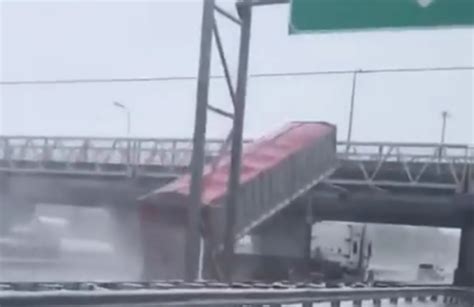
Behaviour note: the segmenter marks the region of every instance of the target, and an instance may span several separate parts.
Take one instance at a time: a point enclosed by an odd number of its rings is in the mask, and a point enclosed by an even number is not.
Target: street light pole
[[[450,115],[448,111],[443,111],[442,114],[442,122],[441,139],[441,144],[444,144],[445,142],[446,133],[447,117],[448,119]]]
[[[356,94],[357,81],[357,77],[358,71],[355,71],[353,75],[352,84],[351,98],[350,102],[349,121],[348,131],[347,138],[346,153],[348,153],[350,149],[350,144],[352,140],[352,132],[353,124],[354,110]]]
[[[132,155],[131,153],[132,149],[130,137],[131,129],[131,113],[129,109],[126,105],[119,102],[113,101],[113,106],[123,110],[126,116],[126,128],[127,148],[126,158],[129,169],[129,175],[131,176],[133,172],[132,165]]]
[[[444,154],[444,146],[446,135],[447,122],[447,118],[450,116],[449,112],[445,110],[441,113],[442,117],[442,122],[441,135],[440,146],[438,154],[439,155],[439,159],[441,159]]]
[[[121,109],[125,112],[126,118],[126,135],[129,139],[130,136],[131,130],[131,113],[128,107],[125,105],[119,102],[114,101],[113,104],[114,106]]]

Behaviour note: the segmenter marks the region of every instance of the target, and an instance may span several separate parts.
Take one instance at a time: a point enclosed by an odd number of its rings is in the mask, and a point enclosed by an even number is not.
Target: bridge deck
[[[144,193],[175,178],[187,170],[191,155],[191,141],[182,139],[117,139],[22,137],[0,137],[0,168],[1,188],[15,194],[24,194],[22,202],[33,202],[66,203],[78,205],[97,205],[105,203],[131,202]],[[473,148],[466,145],[413,144],[407,143],[365,143],[355,142],[350,144],[338,143],[339,166],[335,173],[316,192],[315,200],[319,203],[332,204],[320,213],[329,218],[343,217],[342,210],[351,204],[363,204],[370,207],[356,206],[361,210],[346,218],[377,211],[376,204],[400,204],[399,208],[424,207],[424,203],[436,204],[455,211],[465,205],[453,206],[454,203],[463,204],[474,203],[472,195],[456,195],[468,176],[472,176],[474,161]],[[223,142],[211,139],[206,147],[208,160],[212,160],[218,153]],[[441,223],[437,217],[433,223],[445,225],[457,225],[458,213],[453,213]],[[418,219],[419,223],[424,223],[422,219]]]

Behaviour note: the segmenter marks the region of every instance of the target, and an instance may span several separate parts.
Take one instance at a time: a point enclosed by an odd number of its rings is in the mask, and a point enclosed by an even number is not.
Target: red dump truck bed
[[[236,211],[236,238],[241,237],[291,203],[333,172],[336,164],[336,127],[330,124],[321,122],[292,122],[275,132],[245,146],[243,150],[238,201]],[[141,210],[145,261],[150,264],[145,266],[146,273],[154,278],[173,278],[182,277],[182,270],[186,222],[185,209],[189,203],[190,175],[186,174],[173,182],[148,194],[141,198],[142,204]],[[206,212],[203,222],[207,240],[212,247],[220,244],[225,223],[224,205],[226,201],[230,161],[230,156],[227,154],[205,167],[203,175],[202,205]],[[152,267],[161,272],[156,274],[149,271]]]

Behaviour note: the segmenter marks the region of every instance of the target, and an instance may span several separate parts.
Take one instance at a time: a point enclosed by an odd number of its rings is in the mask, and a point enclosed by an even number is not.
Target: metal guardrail
[[[469,145],[457,144],[415,143],[391,143],[369,142],[354,142],[349,144],[343,143],[338,143],[338,151],[342,166],[355,169],[352,178],[334,178],[330,180],[333,184],[346,185],[365,185],[379,188],[388,187],[406,187],[452,189],[459,187],[468,174],[468,165],[474,165],[474,147]]]
[[[284,306],[288,304],[300,304],[300,306],[310,306],[314,303],[330,302],[332,306],[339,306],[344,301],[352,301],[354,306],[361,306],[363,301],[369,301],[374,306],[381,306],[382,300],[389,300],[393,307],[404,301],[409,302],[431,303],[444,301],[452,306],[471,306],[474,302],[474,288],[460,288],[449,286],[417,286],[374,288],[325,288],[321,285],[313,284],[293,284],[275,283],[271,284],[257,283],[235,283],[230,285],[213,282],[197,282],[193,283],[173,282],[131,283],[70,283],[18,283],[12,284],[0,283],[0,306],[104,306],[164,306]]]
[[[8,161],[46,161],[70,163],[123,163],[173,165],[189,165],[192,151],[192,140],[184,138],[101,138],[75,137],[54,137],[0,136],[0,159]],[[338,151],[341,158],[361,160],[378,160],[383,159],[389,161],[423,161],[436,159],[440,162],[447,161],[470,162],[474,161],[474,147],[463,144],[415,143],[369,142],[338,142]],[[224,141],[220,139],[211,139],[206,142],[206,151],[211,155],[216,155]]]
[[[111,138],[59,137],[0,136],[0,171],[17,172],[63,173],[95,175],[144,176],[159,175],[168,172],[181,172],[189,166],[192,153],[192,143],[191,139]],[[459,144],[413,143],[368,142],[338,142],[338,156],[342,162],[349,162],[357,167],[360,171],[359,177],[350,181],[338,180],[334,184],[352,184],[381,186],[386,185],[419,186],[424,184],[444,188],[452,188],[458,185],[462,179],[464,169],[470,164],[474,164],[474,146]],[[395,163],[400,171],[406,175],[404,179],[398,182],[393,181],[387,182],[380,176],[387,167],[392,167]],[[423,182],[425,174],[433,168],[441,169],[450,177],[448,182]],[[223,140],[213,139],[206,142],[206,156],[211,159],[219,154]]]
[[[374,160],[378,161],[382,159],[386,161],[395,161],[399,162],[408,160],[414,162],[434,161],[441,162],[454,161],[462,163],[467,162],[474,162],[474,146],[465,144],[451,144],[429,143],[410,143],[388,142],[353,142],[349,143],[343,142],[338,142],[338,151],[341,157],[345,157],[349,159]]]
[[[140,138],[98,138],[76,137],[38,137],[16,136],[0,136],[0,160],[10,163],[17,161],[26,161],[42,163],[53,162],[71,164],[83,163],[100,164],[142,164],[168,166],[188,166],[190,161],[192,150],[192,139],[166,138],[154,139]],[[207,140],[206,150],[209,154],[216,155],[223,142],[223,140]]]

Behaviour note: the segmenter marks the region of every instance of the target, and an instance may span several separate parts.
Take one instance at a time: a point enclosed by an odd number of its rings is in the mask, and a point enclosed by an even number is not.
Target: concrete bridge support
[[[311,233],[312,219],[308,219],[304,214],[284,213],[271,218],[269,222],[256,229],[252,236],[252,244],[254,253],[261,256],[266,259],[266,263],[274,263],[268,267],[262,268],[265,272],[265,276],[270,278],[274,277],[278,279],[299,279],[307,277],[308,270],[307,267],[309,263],[311,252]],[[263,263],[259,266],[263,267]]]
[[[8,181],[6,177],[7,176],[0,176],[0,236],[1,236],[8,232],[9,226],[8,208],[8,202],[7,198],[8,188]]]
[[[263,255],[287,257],[303,258],[307,255],[308,237],[308,229],[309,227],[304,216],[284,214],[281,214],[273,219],[267,224],[261,226],[252,234],[252,243],[255,253]]]
[[[474,211],[468,209],[464,214],[464,222],[461,233],[460,245],[458,262],[458,266],[455,273],[454,284],[461,286],[469,286],[474,287]],[[466,170],[461,189],[460,188],[461,193],[470,197],[474,195],[474,168],[470,166]]]
[[[118,249],[122,255],[134,258],[141,256],[141,233],[138,208],[136,203],[121,203],[117,204],[110,204],[105,208],[109,211],[112,221],[112,239],[114,244]]]
[[[184,274],[185,236],[186,226],[185,211],[178,209],[160,210],[151,205],[145,205],[139,212],[142,249],[142,262],[143,260],[141,279],[146,280],[184,279]]]
[[[461,235],[459,255],[458,262],[458,266],[455,273],[455,279],[454,281],[455,285],[464,286],[474,286],[474,217],[471,216],[466,219],[468,220],[466,224],[462,229]]]
[[[7,174],[2,174],[0,177],[0,236],[6,234],[16,224],[28,222],[33,216],[35,208],[33,204],[20,195],[11,191],[11,177]]]

